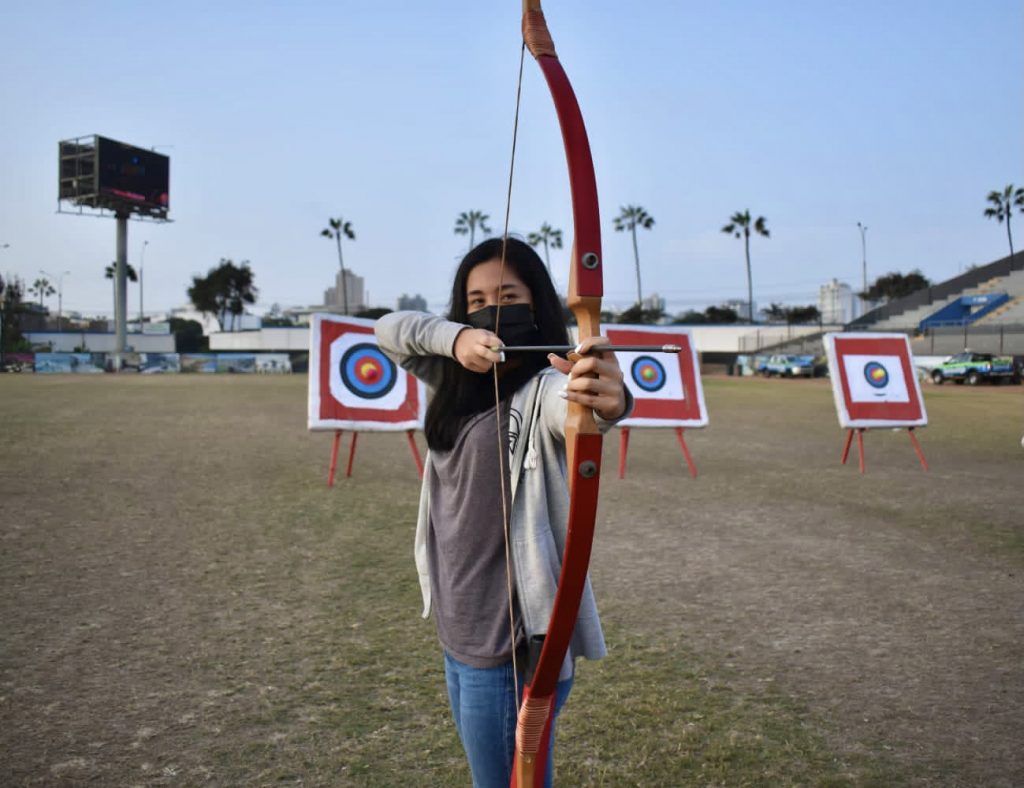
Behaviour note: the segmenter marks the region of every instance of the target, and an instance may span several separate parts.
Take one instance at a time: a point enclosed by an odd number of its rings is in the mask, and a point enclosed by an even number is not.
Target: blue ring
[[[357,395],[368,399],[376,399],[386,396],[394,387],[397,380],[397,372],[394,364],[376,345],[369,343],[360,343],[349,348],[342,357],[339,363],[339,369],[343,385]],[[356,368],[359,363],[369,358],[378,363],[383,373],[381,379],[376,384],[368,385],[358,380]]]
[[[648,393],[656,392],[665,386],[667,377],[664,368],[660,362],[651,356],[640,356],[633,361],[631,368],[632,379],[641,390]],[[640,374],[640,366],[648,365],[654,369],[657,374],[654,380],[650,381],[643,379]]]
[[[887,386],[889,382],[889,374],[886,368],[880,363],[876,361],[871,361],[866,364],[864,368],[864,376],[869,385],[877,389],[881,389]],[[884,376],[879,380],[872,379],[872,372],[876,370],[881,370]]]

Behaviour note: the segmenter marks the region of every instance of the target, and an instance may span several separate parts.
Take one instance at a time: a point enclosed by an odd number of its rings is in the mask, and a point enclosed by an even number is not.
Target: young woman
[[[431,388],[425,424],[428,448],[414,548],[427,617],[432,607],[444,658],[449,697],[454,720],[469,761],[474,786],[508,788],[515,749],[516,687],[523,688],[524,646],[530,636],[546,632],[560,572],[568,512],[564,430],[568,400],[593,408],[597,422],[604,430],[626,415],[632,404],[613,354],[589,354],[574,364],[556,355],[502,353],[493,349],[505,345],[568,345],[561,305],[543,263],[533,249],[518,239],[484,241],[468,253],[456,271],[448,319],[416,312],[395,312],[379,319],[376,330],[381,349]],[[571,644],[558,681],[556,715],[570,692],[576,657],[600,659],[606,652],[598,614],[588,580]],[[551,785],[553,727],[546,775]],[[497,410],[492,366],[498,364]]]

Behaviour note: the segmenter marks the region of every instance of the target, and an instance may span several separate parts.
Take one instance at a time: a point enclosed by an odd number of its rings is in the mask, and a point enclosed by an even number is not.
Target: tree
[[[6,281],[0,276],[0,372],[4,367],[4,353],[16,351],[23,346],[24,340],[21,331],[21,316],[24,310],[23,300],[24,283],[16,277],[9,277]]]
[[[706,321],[706,316],[701,312],[692,309],[674,316],[672,323],[677,325],[690,324],[704,324]]]
[[[491,231],[485,222],[491,217],[479,211],[461,212],[455,221],[454,232],[456,234],[469,235],[469,249],[474,248],[474,242],[476,229],[479,228],[482,233],[490,233]]]
[[[731,324],[738,322],[739,316],[735,310],[729,307],[710,306],[706,309],[704,314],[706,323],[713,324]]]
[[[762,215],[751,223],[751,214],[748,210],[743,212],[737,212],[732,215],[728,224],[722,227],[721,232],[744,239],[748,288],[748,320],[753,323],[753,309],[752,276],[749,246],[749,241],[752,229],[756,233],[768,238],[770,234],[766,226],[766,220]]]
[[[40,308],[44,308],[44,298],[52,295],[57,292],[47,278],[43,277],[35,280],[32,285],[27,291],[38,296],[39,300]]]
[[[329,218],[329,227],[322,230],[320,236],[336,239],[341,277],[343,308],[343,314],[348,315],[347,283],[343,261],[341,239],[343,235],[349,239],[354,241],[356,237],[350,221],[344,221],[342,217]]]
[[[664,310],[659,308],[649,309],[644,309],[638,302],[620,314],[615,322],[625,324],[656,324],[661,320],[664,315]]]
[[[527,237],[527,241],[530,245],[536,247],[543,242],[545,254],[545,261],[550,275],[551,270],[549,258],[549,247],[557,249],[561,249],[563,245],[562,232],[560,229],[555,229],[546,223],[544,223],[538,232],[530,233]]]
[[[984,216],[988,218],[995,218],[1001,224],[1005,219],[1011,258],[1014,253],[1011,228],[1011,219],[1014,207],[1018,207],[1018,212],[1024,213],[1024,188],[1014,188],[1012,184],[1006,186],[1002,192],[996,191],[990,192],[986,199],[993,205],[984,211]]]
[[[392,312],[394,310],[384,307],[372,307],[360,311],[356,316],[360,318],[376,320],[383,316]]]
[[[865,292],[858,294],[867,301],[892,300],[903,297],[922,289],[930,286],[931,281],[916,269],[905,275],[897,272],[891,272],[878,278]]]
[[[193,285],[188,290],[188,296],[195,307],[202,313],[218,316],[223,330],[229,313],[235,319],[243,314],[246,305],[255,304],[258,290],[253,283],[254,277],[248,261],[242,261],[238,266],[230,259],[221,258],[219,265],[209,271],[206,277],[193,277]],[[236,324],[233,318],[232,327]]]
[[[787,320],[787,310],[781,303],[771,303],[769,307],[763,311],[770,322],[781,322]]]
[[[198,321],[172,317],[170,321],[170,328],[175,340],[175,351],[181,353],[205,352],[209,350],[209,339],[203,333],[203,327]]]
[[[614,219],[614,230],[621,232],[627,230],[631,232],[634,251],[637,285],[637,305],[642,304],[642,297],[641,280],[636,229],[638,226],[644,229],[650,229],[656,221],[640,206],[629,205],[620,207],[620,215]]]
[[[116,314],[116,302],[117,298],[116,289],[116,268],[117,266],[116,261],[105,267],[104,272],[105,278],[114,280],[114,292],[115,312]],[[130,263],[126,263],[126,280],[132,282],[138,282],[138,276],[136,271]]]
[[[784,310],[784,317],[787,324],[803,324],[820,322],[821,314],[817,307],[812,305],[805,306],[789,307]]]

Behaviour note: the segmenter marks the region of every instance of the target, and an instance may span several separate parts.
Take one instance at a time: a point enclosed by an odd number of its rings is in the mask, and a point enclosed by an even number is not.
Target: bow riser
[[[544,641],[529,686],[525,687],[516,730],[517,751],[514,763],[512,785],[521,788],[536,788],[544,784],[549,732],[554,711],[557,682],[573,633],[587,579],[596,517],[603,440],[591,409],[570,401],[565,426],[565,440],[570,499],[568,521],[560,577]],[[573,209],[573,243],[569,276],[568,305],[577,321],[579,342],[600,334],[601,299],[603,292],[600,223],[597,189],[587,134],[576,96],[558,59],[540,7],[540,0],[524,0],[523,39],[543,72],[554,102],[565,147]]]

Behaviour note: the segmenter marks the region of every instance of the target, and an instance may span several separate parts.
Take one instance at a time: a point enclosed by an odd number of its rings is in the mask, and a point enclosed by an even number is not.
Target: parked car
[[[756,370],[765,377],[777,376],[784,377],[815,377],[815,361],[813,356],[807,355],[787,355],[777,354],[769,357],[758,364]]]
[[[1007,381],[1020,384],[1021,378],[1020,370],[1015,367],[1013,358],[1008,356],[996,356],[986,353],[964,352],[950,357],[931,371],[931,378],[933,382],[940,385],[948,379],[960,384],[976,385],[985,381],[996,383]]]

